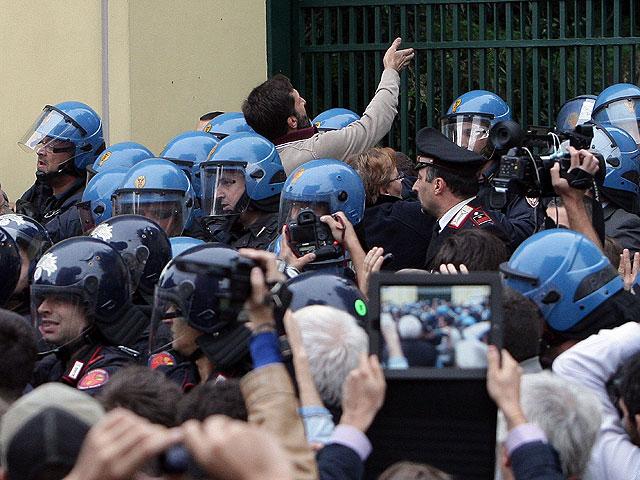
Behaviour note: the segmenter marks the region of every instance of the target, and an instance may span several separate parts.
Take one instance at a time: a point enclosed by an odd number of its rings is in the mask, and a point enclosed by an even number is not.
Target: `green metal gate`
[[[427,125],[438,127],[440,117],[458,95],[472,89],[492,90],[502,96],[511,107],[515,118],[524,126],[553,124],[558,107],[566,100],[580,94],[597,93],[610,84],[621,82],[636,83],[640,74],[640,3],[636,0],[492,0],[267,0],[267,40],[269,75],[281,72],[289,76],[307,102],[310,116],[332,107],[345,107],[361,113],[374,92],[382,70],[382,56],[393,38],[401,35],[404,47],[412,47],[417,51],[413,64],[402,75],[400,116],[384,143],[412,154],[415,132]]]

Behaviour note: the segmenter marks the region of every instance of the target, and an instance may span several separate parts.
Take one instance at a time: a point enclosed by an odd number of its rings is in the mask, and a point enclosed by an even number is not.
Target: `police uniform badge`
[[[146,182],[146,177],[142,175],[135,180],[135,184],[134,182],[136,188],[142,188],[145,186]]]
[[[107,383],[109,379],[109,374],[106,370],[102,369],[94,369],[85,374],[77,384],[77,388],[80,390],[85,390],[100,387]]]
[[[113,236],[112,232],[113,228],[111,225],[105,224],[101,224],[96,227],[91,233],[91,237],[96,238],[108,242]]]
[[[41,278],[43,271],[49,276],[57,271],[57,257],[50,253],[45,253],[38,262],[34,274],[34,280],[38,280]]]
[[[489,217],[487,213],[482,210],[475,210],[471,215],[471,219],[474,224],[478,226],[482,226],[484,224],[489,223],[493,223],[493,220]]]
[[[291,184],[295,184],[298,179],[304,174],[305,169],[303,168],[302,168],[295,173],[290,183]]]
[[[149,358],[148,365],[152,370],[154,370],[161,366],[175,366],[176,362],[173,356],[166,352],[162,352],[157,354],[153,355]]]
[[[537,197],[525,197],[525,199],[529,206],[530,206],[533,208],[537,208],[539,204],[539,198]]]
[[[101,167],[105,161],[106,161],[110,158],[111,154],[111,152],[107,152],[103,154],[99,161],[98,166]]]

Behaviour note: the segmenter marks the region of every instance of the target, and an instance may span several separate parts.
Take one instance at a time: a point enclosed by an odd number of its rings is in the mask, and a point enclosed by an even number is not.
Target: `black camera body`
[[[491,130],[489,139],[498,151],[509,151],[501,157],[498,170],[492,181],[493,188],[500,193],[508,192],[527,197],[552,197],[557,195],[552,185],[550,170],[556,163],[560,163],[560,176],[567,179],[571,187],[579,189],[589,188],[593,183],[594,177],[581,169],[575,169],[569,172],[572,157],[567,153],[540,155],[534,153],[535,149],[542,149],[548,151],[560,142],[569,141],[570,145],[578,149],[589,149],[593,135],[592,125],[578,125],[575,131],[556,131],[543,127],[532,127],[525,134],[516,122],[506,121],[497,123]],[[596,183],[601,185],[604,179],[605,171],[604,158],[597,152],[592,152],[600,160],[600,167],[595,176]]]
[[[329,226],[321,221],[319,217],[310,209],[303,209],[298,214],[295,220],[290,221],[285,230],[287,241],[296,256],[300,257],[313,251],[316,255],[315,262],[326,260],[339,258],[343,253],[342,248],[334,238]]]

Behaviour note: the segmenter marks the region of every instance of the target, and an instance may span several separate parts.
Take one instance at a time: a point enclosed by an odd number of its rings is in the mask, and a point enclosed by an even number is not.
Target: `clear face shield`
[[[491,126],[491,118],[487,116],[483,116],[479,114],[462,114],[444,117],[442,120],[442,133],[459,146],[483,155],[489,157],[493,152],[493,148],[489,140],[489,134]]]
[[[39,330],[44,340],[55,348],[59,348],[72,343],[81,337],[90,325],[89,314],[90,308],[81,296],[75,293],[68,293],[68,287],[49,287],[45,289],[39,286],[31,286],[31,317],[35,328]]]
[[[157,223],[165,232],[170,237],[178,236],[183,232],[188,213],[184,192],[162,192],[147,190],[132,191],[126,191],[116,192],[112,198],[114,215],[129,214],[138,214],[150,219]]]
[[[610,124],[624,130],[632,136],[638,145],[640,145],[640,98],[628,98],[618,100],[611,103],[600,109],[593,115],[593,119],[598,122],[604,124]]]
[[[175,350],[184,355],[189,355],[195,351],[197,347],[194,339],[201,334],[188,326],[183,313],[189,311],[190,305],[181,298],[174,289],[156,287],[154,301],[149,339],[149,356],[171,349]]]
[[[281,197],[279,216],[279,226],[280,231],[284,225],[297,218],[299,213],[303,210],[311,210],[318,216],[327,215],[334,212],[330,212],[330,205],[328,196],[319,198],[313,201],[295,200],[283,197]]]
[[[240,214],[248,210],[249,198],[246,188],[245,174],[246,170],[246,162],[205,162],[200,165],[201,172],[200,181],[201,179],[202,213],[203,217],[223,217]]]
[[[83,128],[72,119],[54,107],[47,105],[43,111],[29,128],[18,142],[21,148],[29,153],[33,152],[37,152],[39,148],[45,148],[51,153],[74,152],[75,146],[69,142],[69,138],[76,138],[87,135]]]

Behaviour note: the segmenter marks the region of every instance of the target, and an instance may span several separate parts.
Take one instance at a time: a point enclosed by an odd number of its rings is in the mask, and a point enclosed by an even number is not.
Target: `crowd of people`
[[[37,156],[35,183],[17,200],[0,197],[0,455],[2,478],[88,480],[163,478],[270,479],[363,479],[367,457],[376,455],[366,435],[385,399],[385,368],[438,367],[486,368],[487,391],[500,411],[496,436],[496,479],[627,479],[640,477],[640,301],[636,296],[640,251],[640,87],[617,83],[597,95],[581,95],[565,103],[548,135],[548,151],[535,151],[526,143],[509,146],[492,141],[496,131],[514,128],[511,109],[495,92],[470,90],[453,101],[439,128],[425,127],[415,136],[416,159],[380,144],[397,116],[401,74],[415,56],[397,38],[385,52],[380,83],[362,116],[338,107],[309,120],[305,100],[284,75],[275,75],[249,92],[239,112],[212,112],[200,117],[195,130],[176,135],[157,155],[134,141],[105,146],[99,114],[76,100],[46,106],[17,144]],[[500,272],[503,285],[503,350],[490,345],[490,311],[486,296],[425,294],[383,298],[378,319],[371,318],[368,302],[370,279],[380,270],[428,275],[461,275],[476,271]],[[404,461],[389,466],[379,479],[447,479],[456,469]],[[370,351],[370,326],[379,324],[384,341],[379,351]]]

